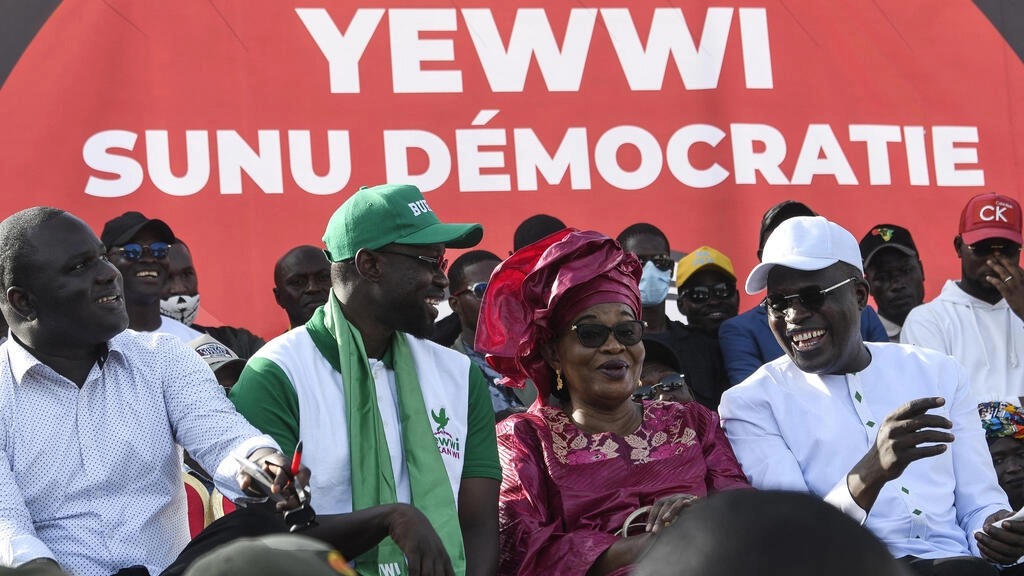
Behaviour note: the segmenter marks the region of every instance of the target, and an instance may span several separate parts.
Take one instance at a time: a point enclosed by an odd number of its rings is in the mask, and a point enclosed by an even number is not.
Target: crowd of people
[[[993,193],[968,199],[952,242],[962,270],[933,301],[924,303],[924,268],[909,228],[882,222],[857,237],[801,202],[785,201],[767,210],[759,227],[758,265],[744,275],[723,252],[705,244],[676,258],[665,233],[649,223],[633,223],[614,236],[540,214],[522,222],[508,256],[474,248],[484,235],[480,224],[443,222],[413,185],[388,184],[359,190],[339,207],[326,225],[322,245],[288,249],[275,266],[273,292],[290,330],[267,342],[240,326],[199,326],[200,285],[190,249],[166,222],[132,211],[106,222],[99,237],[79,218],[63,210],[37,206],[0,221],[0,311],[9,328],[0,352],[0,545],[0,573],[99,576],[260,573],[444,576],[796,574],[966,575],[1024,574],[1024,519],[1010,518],[1024,503],[1024,273],[1020,267],[1022,216],[1017,200]],[[238,507],[192,538],[188,533],[183,473],[222,493]],[[738,282],[749,295],[764,295],[759,305],[740,313]],[[438,320],[438,307],[446,298],[453,314]],[[449,266],[447,249],[464,250]]]

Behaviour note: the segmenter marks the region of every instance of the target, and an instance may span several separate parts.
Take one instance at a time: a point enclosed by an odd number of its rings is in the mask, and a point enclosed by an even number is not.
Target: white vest
[[[299,406],[299,435],[304,444],[303,461],[312,471],[311,487],[317,511],[327,514],[352,512],[351,480],[353,472],[350,463],[349,437],[342,377],[319,351],[304,327],[299,327],[268,343],[256,354],[276,363],[290,380],[297,394]],[[429,423],[447,472],[454,499],[457,504],[467,440],[470,359],[458,352],[405,335],[415,363]],[[378,406],[390,453],[398,502],[411,503],[408,469],[405,463],[394,375],[381,361],[371,359],[371,371],[376,385]]]

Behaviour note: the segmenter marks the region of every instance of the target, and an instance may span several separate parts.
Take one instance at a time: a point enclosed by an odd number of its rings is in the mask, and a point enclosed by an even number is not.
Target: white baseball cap
[[[820,216],[804,216],[787,219],[772,232],[765,244],[762,256],[762,262],[751,271],[745,283],[745,289],[748,294],[755,294],[765,289],[770,271],[777,265],[804,271],[822,270],[838,262],[844,262],[853,266],[863,273],[861,254],[857,241],[852,234],[842,227]]]

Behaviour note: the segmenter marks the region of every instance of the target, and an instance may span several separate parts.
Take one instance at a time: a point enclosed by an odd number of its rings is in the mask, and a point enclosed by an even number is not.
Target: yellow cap
[[[735,280],[735,275],[733,266],[729,258],[715,249],[708,246],[701,246],[683,258],[677,263],[676,272],[676,286],[680,287],[695,273],[699,270],[707,266],[713,266],[718,268],[725,272]]]

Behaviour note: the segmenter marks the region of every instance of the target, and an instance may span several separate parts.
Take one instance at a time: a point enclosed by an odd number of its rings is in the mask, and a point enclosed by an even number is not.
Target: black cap
[[[864,267],[868,267],[870,259],[880,250],[884,248],[891,248],[896,249],[908,255],[916,256],[918,253],[910,232],[905,228],[891,224],[880,224],[872,227],[869,231],[861,240],[859,245]]]
[[[771,232],[780,224],[784,221],[790,218],[800,216],[817,216],[817,214],[807,206],[800,202],[792,200],[786,200],[773,206],[767,210],[763,216],[759,234],[758,248],[757,255],[759,261],[761,260],[763,248]]]
[[[682,372],[682,363],[678,355],[673,349],[663,342],[653,337],[645,337],[642,339],[645,349],[645,362],[656,362],[667,366],[677,372]]]
[[[161,240],[170,243],[174,243],[176,239],[172,230],[165,222],[157,219],[149,219],[141,213],[136,211],[129,211],[107,222],[104,226],[101,236],[101,240],[107,249],[116,246],[120,246],[132,240],[143,228],[150,226],[157,233]]]

